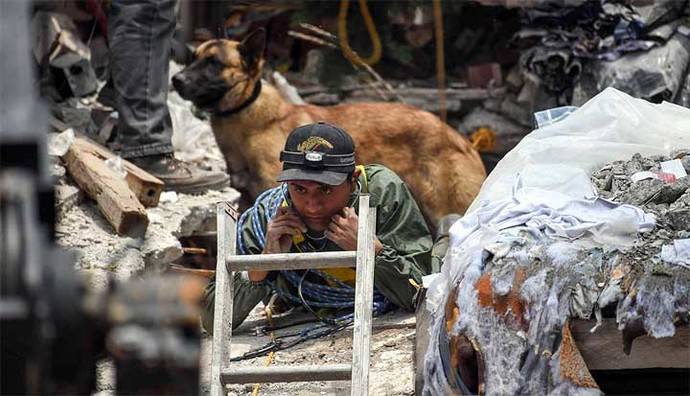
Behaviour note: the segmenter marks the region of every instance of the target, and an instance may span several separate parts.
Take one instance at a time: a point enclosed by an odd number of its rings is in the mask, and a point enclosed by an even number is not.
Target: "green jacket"
[[[428,228],[417,204],[404,182],[392,171],[381,165],[368,165],[360,175],[359,181],[363,192],[370,194],[370,205],[377,208],[376,235],[383,245],[383,250],[375,257],[375,287],[390,301],[397,306],[410,311],[414,310],[414,300],[417,289],[410,283],[410,279],[421,286],[421,277],[431,273],[431,257],[432,239]],[[245,221],[240,231],[244,241],[246,254],[260,254],[262,249],[251,221]],[[264,230],[268,222],[265,205],[258,205],[259,217]],[[338,251],[343,250],[332,241],[327,241],[323,251]],[[353,206],[358,212],[358,200],[354,200]],[[293,244],[290,252],[298,252],[297,247]]]

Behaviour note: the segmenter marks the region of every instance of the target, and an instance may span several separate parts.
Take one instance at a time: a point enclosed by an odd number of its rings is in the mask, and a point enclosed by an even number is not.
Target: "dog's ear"
[[[242,40],[238,48],[242,58],[242,60],[247,70],[253,70],[257,68],[261,59],[263,58],[266,42],[266,34],[265,29],[261,28],[253,32]]]

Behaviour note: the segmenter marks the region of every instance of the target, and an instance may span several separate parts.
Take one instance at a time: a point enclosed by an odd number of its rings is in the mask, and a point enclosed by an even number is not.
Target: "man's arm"
[[[375,264],[375,286],[382,293],[394,304],[408,311],[414,310],[415,296],[418,290],[409,280],[421,285],[421,277],[427,275],[430,267],[432,240],[430,233],[420,210],[406,185],[390,170],[385,169],[372,176],[384,179],[383,183],[373,183],[371,194],[377,198],[377,236],[384,248],[376,255]]]

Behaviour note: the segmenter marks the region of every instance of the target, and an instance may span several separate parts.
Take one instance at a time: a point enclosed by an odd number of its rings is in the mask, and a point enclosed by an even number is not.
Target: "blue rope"
[[[301,282],[301,291],[305,301],[309,306],[321,308],[333,308],[337,309],[354,308],[355,289],[330,274],[316,270],[309,270],[318,276],[326,283],[330,283],[337,286],[329,286],[325,284],[308,281],[303,278],[302,274],[292,270],[279,271],[283,277],[295,288],[299,288]],[[263,206],[264,212],[268,219],[273,217],[286,197],[286,186],[282,185],[266,191],[259,195],[253,206],[245,211],[240,217],[237,223],[237,244],[240,254],[249,254],[241,230],[248,219],[250,220],[258,240],[259,246],[262,250],[265,245],[265,231],[260,214],[259,208]],[[389,310],[391,303],[375,288],[373,302],[373,311],[376,316]],[[280,296],[295,304],[303,304],[302,299],[274,283],[274,288]],[[341,322],[352,321],[354,317],[353,312],[338,317],[334,319]]]

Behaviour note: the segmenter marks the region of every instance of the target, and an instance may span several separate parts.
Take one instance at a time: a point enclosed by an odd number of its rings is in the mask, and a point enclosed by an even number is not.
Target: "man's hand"
[[[334,215],[324,235],[344,250],[357,250],[358,217],[354,209],[350,207],[345,207],[341,213],[341,214]],[[374,240],[375,253],[378,254],[383,248],[383,246],[376,236]]]
[[[307,227],[290,207],[280,207],[274,216],[268,221],[266,233],[266,239],[263,254],[267,254],[284,253],[288,252],[292,243],[292,236],[307,231]],[[268,271],[249,271],[248,274],[251,281],[257,282],[266,278]]]

